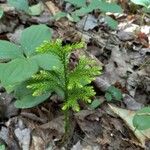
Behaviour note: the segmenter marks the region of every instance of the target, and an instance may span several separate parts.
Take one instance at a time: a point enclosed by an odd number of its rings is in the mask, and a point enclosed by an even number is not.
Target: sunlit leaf
[[[147,107],[143,108],[141,110],[137,111],[137,112],[134,117],[133,121],[133,125],[137,128],[136,129],[140,130],[144,130],[150,128],[150,107]]]
[[[62,65],[61,62],[57,56],[52,54],[39,54],[32,57],[32,59],[36,61],[39,67],[40,67],[45,70],[52,70],[54,67],[58,67],[57,68],[61,66]]]
[[[45,25],[32,25],[32,26],[27,28],[23,30],[21,37],[20,43],[23,48],[26,55],[29,56],[35,53],[37,47],[41,45],[39,44],[42,44],[44,40],[49,41],[51,39],[52,33],[51,29]]]
[[[3,65],[5,66],[3,70],[1,70],[0,71],[0,72],[2,71],[2,73],[1,73],[0,74],[2,74],[1,76],[1,78],[2,84],[6,86],[7,85],[12,85],[17,83],[20,82],[24,81],[29,78],[35,73],[38,71],[38,66],[36,62],[30,59],[21,58],[17,58],[6,64]]]
[[[0,40],[0,59],[12,59],[20,57],[23,57],[23,52],[20,47],[14,44],[4,40]]]

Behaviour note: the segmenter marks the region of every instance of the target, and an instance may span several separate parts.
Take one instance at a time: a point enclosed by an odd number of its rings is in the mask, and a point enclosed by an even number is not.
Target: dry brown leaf
[[[45,3],[52,15],[54,15],[59,12],[60,12],[59,8],[51,1],[48,1]]]
[[[135,135],[140,143],[140,147],[141,146],[145,148],[145,141],[148,139],[150,139],[150,129],[144,130],[135,130],[135,126],[134,128],[133,123],[132,121],[134,116],[136,112],[137,111],[132,111],[120,108],[110,104],[108,104],[110,108],[111,108],[113,112],[117,114],[123,121],[124,119],[124,121],[132,131]]]
[[[44,144],[42,143],[44,143],[42,138],[38,136],[34,136],[33,134],[32,139],[32,144],[30,148],[32,150],[40,150],[45,148]]]
[[[65,117],[61,116],[57,118],[56,118],[49,122],[40,126],[39,127],[39,128],[46,129],[50,129],[58,131],[59,134],[61,135],[65,133],[64,126],[64,118]]]

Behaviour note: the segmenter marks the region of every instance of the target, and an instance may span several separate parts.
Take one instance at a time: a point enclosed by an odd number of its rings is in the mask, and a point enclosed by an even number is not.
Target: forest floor
[[[118,21],[118,27],[114,30],[110,29],[105,22],[101,13],[94,11],[84,16],[77,22],[71,22],[68,18],[63,18],[56,21],[52,18],[57,12],[61,11],[70,12],[76,8],[62,0],[48,0],[42,1],[44,8],[39,16],[31,16],[21,11],[18,11],[8,5],[5,0],[0,0],[0,5],[4,10],[4,14],[0,21],[0,40],[7,40],[16,43],[18,43],[22,30],[27,27],[37,24],[45,24],[53,29],[53,39],[61,38],[65,43],[72,43],[84,40],[87,46],[85,50],[89,56],[95,59],[99,65],[103,68],[102,73],[92,84],[96,92],[96,95],[92,104],[81,104],[82,109],[79,113],[74,112],[72,121],[71,122],[71,129],[68,140],[63,146],[59,147],[59,142],[62,138],[64,134],[64,129],[63,114],[60,110],[59,99],[57,95],[53,95],[45,102],[37,107],[28,109],[18,109],[14,107],[14,98],[12,94],[7,94],[4,88],[0,86],[0,123],[1,127],[0,134],[0,143],[6,145],[6,148],[14,150],[45,150],[52,150],[54,149],[63,150],[135,150],[150,149],[150,130],[135,131],[132,124],[133,115],[134,115],[136,111],[146,106],[150,105],[150,14],[146,14],[143,18],[142,15],[141,7],[136,7],[134,10],[128,2],[119,3],[125,12],[120,15],[111,13],[107,13]],[[113,102],[114,101],[108,102],[105,97],[106,89],[111,85],[121,90],[123,97],[121,101]],[[38,3],[38,0],[29,0],[31,5]]]

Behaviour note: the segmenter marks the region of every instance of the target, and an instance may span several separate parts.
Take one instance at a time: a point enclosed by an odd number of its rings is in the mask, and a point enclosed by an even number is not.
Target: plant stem
[[[68,109],[64,111],[65,119],[65,133],[66,135],[70,132],[68,132],[70,127],[69,124],[69,110]]]
[[[64,59],[63,57],[64,62],[63,60],[64,66],[64,72],[65,86],[65,102],[69,101],[68,100],[68,64],[66,54],[64,54]],[[64,111],[65,121],[65,134],[67,135],[68,134],[69,126],[69,109],[67,109]]]

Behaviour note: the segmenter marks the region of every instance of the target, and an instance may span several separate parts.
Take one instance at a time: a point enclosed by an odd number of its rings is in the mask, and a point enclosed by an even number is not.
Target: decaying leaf
[[[60,12],[59,8],[51,1],[48,1],[45,3],[51,13],[51,14],[55,15],[56,13]]]
[[[140,143],[141,146],[145,148],[145,141],[149,139],[150,139],[150,129],[144,130],[136,130],[134,126],[133,125],[133,118],[136,113],[136,111],[132,111],[120,108],[113,105],[109,104],[109,106],[112,110],[113,112],[117,114],[120,118],[124,120],[124,121],[133,132],[137,138]]]

